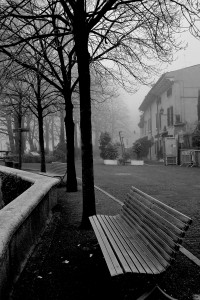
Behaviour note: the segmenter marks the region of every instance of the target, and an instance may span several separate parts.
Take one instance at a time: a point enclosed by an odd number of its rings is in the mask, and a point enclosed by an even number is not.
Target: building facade
[[[138,109],[142,112],[138,126],[140,127],[140,137],[148,137],[148,140],[152,141],[149,153],[148,158],[154,160],[163,158],[164,146],[164,137],[174,137],[179,143],[183,143],[183,137],[191,135],[200,120],[200,65],[197,65],[174,71],[168,72],[162,75],[146,96]]]

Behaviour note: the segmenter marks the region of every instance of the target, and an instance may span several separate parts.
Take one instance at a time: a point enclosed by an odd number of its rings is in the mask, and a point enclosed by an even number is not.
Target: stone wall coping
[[[9,243],[13,235],[19,227],[30,214],[40,201],[48,192],[51,188],[59,183],[59,179],[43,176],[38,174],[10,168],[2,166],[0,166],[0,171],[7,174],[11,174],[20,177],[24,180],[31,182],[32,186],[14,200],[0,210],[0,258],[1,258]]]

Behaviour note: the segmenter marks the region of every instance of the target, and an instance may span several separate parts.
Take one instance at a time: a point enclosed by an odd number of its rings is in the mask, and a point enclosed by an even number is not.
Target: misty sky
[[[169,72],[167,71],[172,71],[186,67],[192,66],[193,65],[200,64],[200,40],[195,39],[192,35],[188,33],[184,33],[182,36],[182,40],[188,43],[188,46],[186,50],[183,50],[179,52],[175,55],[176,59],[171,65],[166,65],[165,69],[164,67],[162,73],[158,75],[158,77],[154,79],[156,80],[164,73]],[[139,134],[139,129],[137,125],[139,121],[139,119],[140,113],[138,109],[144,98],[150,89],[150,87],[142,86],[141,87],[137,93],[133,94],[129,94],[123,91],[122,92],[120,96],[125,102],[130,110],[131,112],[131,117],[133,126],[132,131],[136,130]]]

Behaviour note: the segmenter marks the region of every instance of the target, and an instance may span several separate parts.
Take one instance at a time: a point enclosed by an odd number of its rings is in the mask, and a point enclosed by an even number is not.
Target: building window
[[[151,119],[149,119],[148,122],[148,132],[151,132],[152,128],[151,127]]]
[[[167,96],[168,98],[172,96],[172,87],[168,89],[167,92]]]
[[[181,122],[180,114],[176,114],[178,115],[175,115],[175,123],[177,124]]]
[[[168,108],[167,109],[167,125],[169,126],[173,126],[174,121],[173,118],[173,106],[172,106]]]

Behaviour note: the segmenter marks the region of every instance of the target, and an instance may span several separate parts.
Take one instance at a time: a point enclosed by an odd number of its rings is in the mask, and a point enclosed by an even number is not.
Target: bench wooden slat
[[[180,244],[180,240],[184,237],[185,233],[186,232],[174,225],[175,224],[170,223],[168,219],[166,219],[146,205],[145,205],[140,201],[136,198],[133,199],[131,194],[128,193],[126,203],[128,203],[128,205],[131,205],[134,209],[135,210],[142,213],[147,219],[157,227],[158,221],[159,223],[159,228],[166,233],[175,241]],[[183,227],[184,228],[185,228],[184,224]]]
[[[134,201],[137,201],[142,203],[147,207],[155,212],[169,222],[181,230],[182,230],[186,231],[188,228],[188,223],[183,222],[175,217],[176,216],[172,215],[167,211],[166,211],[155,203],[151,202],[146,198],[136,193],[137,194],[132,194]]]
[[[148,246],[153,245],[153,246],[160,254],[166,261],[170,260],[171,256],[175,256],[174,253],[174,252],[169,246],[168,248],[166,244],[165,246],[164,244],[165,248],[156,243],[155,236],[153,239],[148,232],[144,230],[141,226],[138,226],[137,222],[132,220],[129,215],[124,210],[121,216],[129,225],[131,227],[137,232],[143,236],[144,237],[144,241]]]
[[[148,249],[150,251],[149,255],[150,257],[150,252],[153,256],[152,259],[153,261],[155,256],[156,261],[157,261],[166,269],[172,261],[173,260],[169,255],[164,257],[160,253],[149,241],[140,231],[131,227],[131,224],[123,219],[124,218],[119,217],[119,221],[128,231],[131,235],[129,238],[134,244],[136,241],[141,248],[141,249],[145,251]],[[163,268],[160,269],[162,270],[161,273],[163,270]]]
[[[101,224],[98,222],[96,217],[95,216],[89,218],[92,225],[97,238],[100,245],[105,259],[109,269],[111,276],[120,275],[118,274],[123,274],[123,270],[119,264],[113,251],[108,240],[106,238],[101,227]]]
[[[179,219],[183,222],[189,225],[191,225],[192,221],[193,220],[189,217],[174,209],[165,204],[158,200],[145,193],[138,189],[132,186],[131,189],[131,190],[137,194],[142,196],[146,198],[152,203],[156,203],[157,207],[158,206],[169,213],[170,214],[174,216],[175,218]]]
[[[174,239],[172,237],[171,231],[170,231],[165,228],[163,228],[163,225],[158,222],[157,223],[155,222],[159,220],[157,219],[152,219],[154,220],[149,219],[149,211],[147,210],[141,210],[140,207],[134,206],[130,201],[129,203],[127,200],[125,209],[128,214],[130,210],[130,216],[133,216],[134,219],[137,218],[138,224],[142,224],[144,229],[147,228],[147,232],[150,228],[160,239],[167,241],[167,243],[172,249],[176,248],[177,241],[179,243],[183,240],[175,235],[176,234],[173,235]],[[134,210],[134,214],[133,212],[133,208],[135,208]]]
[[[151,273],[153,272],[149,269],[148,264],[146,267],[144,266],[145,262],[138,256],[136,251],[133,252],[128,245],[121,234],[116,225],[114,219],[111,218],[113,217],[106,216],[102,216],[100,217],[105,218],[106,222],[108,222],[109,226],[111,226],[112,230],[115,232],[117,237],[121,242],[124,248],[124,250],[123,252],[128,263],[133,273]],[[141,260],[142,260],[142,264],[141,265]],[[145,270],[148,269],[148,272]],[[143,267],[142,265],[143,263]]]
[[[144,269],[147,274],[157,274],[158,270],[153,263],[149,257],[145,254],[144,253],[138,245],[133,236],[132,234],[132,241],[134,238],[134,243],[132,243],[128,236],[130,236],[130,235],[126,229],[126,228],[122,226],[122,223],[120,223],[118,218],[110,216],[105,216],[105,218],[109,221],[107,222],[113,223],[113,226],[115,226],[117,231],[120,233],[123,243],[128,247],[131,258],[133,258],[134,262],[134,264],[136,264],[138,271],[138,273],[142,273],[141,270]]]
[[[130,273],[132,272],[130,267],[128,263],[127,262],[126,258],[123,256],[127,256],[125,254],[123,245],[121,244],[119,239],[115,236],[115,233],[116,232],[108,230],[111,228],[107,227],[107,226],[104,219],[101,215],[96,216],[101,223],[101,225],[109,240],[113,250],[115,251],[117,258],[118,256],[118,261],[119,261],[121,266],[124,270],[125,273]]]
[[[139,219],[138,215],[134,212],[127,209],[127,207],[126,206],[122,212],[122,216],[128,217],[129,219],[135,227],[139,228],[139,230],[142,230],[143,234],[148,237],[151,238],[151,241],[160,247],[167,253],[171,256],[173,253],[173,252],[178,250],[178,245],[171,240],[170,239],[170,244],[168,239],[167,235],[165,240],[163,236],[162,237],[159,235],[151,228],[147,226],[146,225],[143,221]]]
[[[150,247],[146,246],[144,242],[143,241],[144,239],[137,233],[132,231],[134,230],[119,216],[116,217],[116,222],[122,230],[128,241],[129,244],[130,242],[132,246],[136,248],[139,253],[142,254],[143,257],[146,257],[146,255],[156,268],[156,270],[153,270],[155,274],[160,273],[169,266],[169,262],[168,264],[166,260],[162,259],[164,258],[158,253],[155,254],[153,251],[151,251]]]

